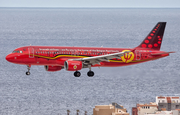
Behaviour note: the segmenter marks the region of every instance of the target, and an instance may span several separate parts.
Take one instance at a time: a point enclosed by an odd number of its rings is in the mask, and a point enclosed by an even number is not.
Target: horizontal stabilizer
[[[160,53],[150,54],[153,55],[160,55],[165,54],[176,53],[174,51],[172,52],[166,52]]]

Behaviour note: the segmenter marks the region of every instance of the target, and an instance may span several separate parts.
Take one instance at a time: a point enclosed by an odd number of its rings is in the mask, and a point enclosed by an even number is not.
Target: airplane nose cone
[[[10,54],[6,56],[6,60],[10,62],[13,62],[14,58],[15,57]]]
[[[12,53],[6,56],[6,60],[12,63],[14,63],[18,64],[22,62],[22,59],[20,55],[18,54],[19,55],[15,54]]]

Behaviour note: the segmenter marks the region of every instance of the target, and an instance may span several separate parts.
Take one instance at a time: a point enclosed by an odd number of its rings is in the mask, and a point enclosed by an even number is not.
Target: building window
[[[133,111],[133,115],[136,115],[135,111]]]
[[[179,105],[176,105],[176,109],[179,109]]]
[[[163,105],[158,106],[161,108],[163,108]]]

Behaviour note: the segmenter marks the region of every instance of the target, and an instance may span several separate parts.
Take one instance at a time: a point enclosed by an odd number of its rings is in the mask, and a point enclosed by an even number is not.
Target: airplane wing
[[[98,64],[103,61],[105,61],[109,62],[110,59],[117,58],[118,59],[119,58],[120,60],[121,56],[122,56],[126,53],[132,52],[130,51],[124,51],[126,52],[121,52],[110,54],[98,56],[84,58],[74,59],[72,60],[83,61],[85,65],[86,63],[87,65],[92,64],[93,65]]]

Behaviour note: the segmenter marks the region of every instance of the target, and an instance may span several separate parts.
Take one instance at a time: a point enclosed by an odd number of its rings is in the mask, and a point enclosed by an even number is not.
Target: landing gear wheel
[[[94,72],[92,71],[90,71],[86,74],[90,77],[93,77],[94,76]]]
[[[30,75],[30,69],[31,65],[27,65],[28,72],[27,70],[26,75]]]
[[[79,71],[75,71],[77,72],[74,72],[74,76],[76,77],[80,77],[81,73]]]
[[[30,75],[30,72],[28,71],[27,70],[26,75]]]

